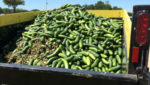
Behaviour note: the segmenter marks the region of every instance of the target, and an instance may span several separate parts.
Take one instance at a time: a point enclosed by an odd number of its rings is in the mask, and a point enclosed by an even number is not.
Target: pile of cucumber
[[[47,67],[52,67],[70,69],[85,70],[103,72],[119,73],[123,73],[123,69],[122,68],[123,64],[126,64],[126,61],[124,57],[124,62],[122,61],[123,57],[122,47],[123,39],[123,22],[122,20],[106,18],[101,17],[97,17],[94,15],[87,12],[84,8],[76,6],[73,6],[69,4],[66,4],[66,5],[54,10],[49,10],[37,16],[33,24],[25,28],[26,30],[22,35],[21,41],[22,40],[26,41],[20,50],[13,53],[24,54],[26,54],[27,49],[31,48],[35,40],[41,41],[42,43],[46,43],[46,40],[57,43],[58,45],[56,49],[51,53],[46,52],[48,51],[43,52],[44,55],[42,57],[46,58],[48,60],[45,63]],[[37,55],[37,59],[31,59],[28,61],[28,65],[39,65],[40,67],[40,63],[38,63],[40,60]]]

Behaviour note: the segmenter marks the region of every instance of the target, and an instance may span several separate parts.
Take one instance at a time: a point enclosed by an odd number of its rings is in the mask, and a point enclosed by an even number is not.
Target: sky
[[[147,5],[149,4],[150,6],[150,0],[108,0],[109,2],[112,6],[116,6],[120,7],[129,12],[132,12],[133,6],[136,5]],[[67,3],[74,4],[78,4],[82,5],[87,4],[94,4],[98,1],[101,1],[99,0],[47,0],[48,1],[48,5],[47,7],[48,9],[52,9],[57,8]],[[45,10],[46,8],[46,0],[24,0],[25,1],[25,5],[18,6],[17,8],[20,8],[29,10],[36,9]],[[6,6],[3,2],[3,0],[0,0],[0,7],[4,8],[8,8],[8,6]],[[105,2],[107,0],[100,0]]]

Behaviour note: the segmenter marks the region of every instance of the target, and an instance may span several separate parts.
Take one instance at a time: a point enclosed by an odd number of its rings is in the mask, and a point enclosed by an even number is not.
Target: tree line
[[[111,6],[109,3],[109,1],[104,2],[102,1],[98,1],[97,3],[88,5],[82,5],[82,6],[86,8],[84,9],[91,10],[122,10],[122,8],[115,6]],[[127,13],[129,14],[127,15],[132,16],[132,13],[130,12]],[[80,4],[76,4],[76,6],[81,6]]]
[[[13,13],[13,9],[7,8],[1,8],[0,6],[0,14],[4,14]],[[40,11],[37,9],[33,9],[31,10],[21,9],[18,8],[14,10],[17,10],[15,12],[17,13],[22,12],[35,11]]]
[[[104,2],[102,1],[98,1],[97,3],[88,5],[87,4],[83,5],[82,6],[86,8],[84,9],[91,10],[121,10],[122,8],[115,6],[111,6],[109,3],[109,1]],[[77,6],[81,6],[80,4],[76,4]]]

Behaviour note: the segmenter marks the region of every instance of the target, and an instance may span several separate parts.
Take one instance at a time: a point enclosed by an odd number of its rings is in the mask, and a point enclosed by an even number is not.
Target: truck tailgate
[[[43,84],[49,85],[47,84],[52,84],[59,85],[57,84],[78,85],[92,85],[96,84],[107,85],[137,85],[137,79],[136,75],[124,74],[118,74],[106,73],[100,72],[84,71],[76,70],[66,69],[56,68],[52,68],[33,66],[22,65],[16,64],[12,64],[0,63],[0,82],[2,83],[4,83],[16,85],[39,84]]]

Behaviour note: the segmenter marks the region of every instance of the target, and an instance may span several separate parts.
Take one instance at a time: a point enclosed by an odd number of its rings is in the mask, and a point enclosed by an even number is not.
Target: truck
[[[149,38],[150,32],[149,34],[150,12],[150,6],[148,5],[135,5],[133,9],[133,14],[132,23],[126,11],[124,10],[86,10],[90,13],[92,13],[98,16],[113,18],[121,19],[124,20],[124,30],[123,28],[125,45],[125,51],[127,66],[126,70],[129,72],[126,74],[118,74],[102,72],[87,71],[75,70],[59,68],[44,67],[36,66],[32,66],[16,64],[2,63],[0,63],[0,84],[21,85],[33,84],[37,85],[41,84],[45,85],[52,84],[60,85],[58,84],[77,85],[75,84],[84,85],[82,84],[90,85],[94,84],[111,85],[150,85],[150,76],[149,69],[150,65],[149,50]],[[0,47],[7,44],[10,40],[11,41],[12,37],[16,36],[16,30],[18,30],[23,26],[29,25],[33,20],[36,15],[41,13],[44,11],[35,11],[37,12],[32,12],[16,13],[12,14],[0,15]],[[1,47],[0,49],[0,53],[2,51]],[[16,24],[21,24],[21,27],[20,25]],[[12,27],[15,26],[15,28]]]

